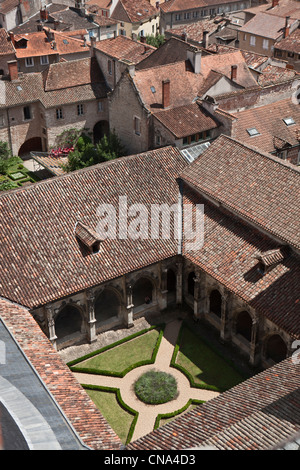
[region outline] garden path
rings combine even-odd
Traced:
[[[111,387],[119,389],[123,401],[129,406],[139,413],[132,440],[133,441],[153,431],[156,418],[158,414],[164,414],[176,411],[185,406],[190,399],[207,401],[219,395],[219,392],[212,391],[201,389],[191,387],[189,381],[185,375],[178,370],[170,366],[172,356],[181,325],[182,320],[173,320],[166,325],[160,346],[154,364],[142,366],[136,368],[129,372],[122,378],[113,377],[81,373],[73,373],[80,383],[107,387]],[[153,369],[165,372],[174,376],[177,381],[178,394],[177,398],[167,403],[159,405],[148,405],[140,401],[136,396],[133,389],[134,382],[144,373]]]

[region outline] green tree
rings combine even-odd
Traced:
[[[89,137],[83,134],[78,138],[73,151],[69,152],[67,164],[62,167],[65,171],[69,172],[117,158],[125,154],[125,150],[114,131],[107,136],[105,135],[95,146]]]
[[[7,142],[1,141],[0,142],[0,174],[6,174],[7,171],[9,166],[9,162],[12,157],[12,154],[10,150]]]
[[[147,35],[146,38],[146,43],[155,47],[158,48],[165,42],[165,36],[160,34],[156,34],[158,35]]]

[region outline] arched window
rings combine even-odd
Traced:
[[[222,297],[219,291],[217,290],[213,290],[210,295],[210,311],[219,317],[221,317],[222,305]]]
[[[82,318],[80,312],[78,308],[72,305],[66,305],[60,312],[57,317],[55,321],[55,332],[58,339],[64,338],[64,337],[77,332],[81,331]]]
[[[97,322],[102,322],[107,320],[110,318],[118,316],[120,311],[120,301],[116,293],[112,289],[108,289],[108,288],[103,290],[97,298],[95,304],[95,317]]]
[[[271,359],[276,363],[277,363],[285,359],[287,355],[287,347],[280,335],[276,334],[271,336],[267,339],[266,350],[266,357],[267,359]]]
[[[236,333],[241,335],[242,336],[250,342],[251,340],[252,320],[251,316],[250,315],[247,311],[243,311],[238,314],[236,322]]]

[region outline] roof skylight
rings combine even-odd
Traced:
[[[260,134],[257,129],[253,127],[254,128],[248,128],[247,130],[248,134],[252,137],[253,136],[260,135]]]
[[[295,124],[295,122],[293,118],[291,117],[286,117],[288,118],[284,118],[283,120],[287,126],[289,126]]]

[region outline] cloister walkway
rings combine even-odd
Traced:
[[[154,364],[138,367],[129,372],[122,378],[81,373],[73,373],[81,384],[88,384],[115,388],[119,389],[122,399],[126,404],[139,413],[132,440],[133,441],[153,431],[156,418],[158,414],[164,414],[176,411],[185,406],[190,399],[207,401],[219,395],[219,392],[205,390],[191,387],[189,381],[185,375],[178,370],[170,366],[172,356],[181,325],[182,321],[177,319],[166,324],[163,337]],[[133,385],[139,376],[148,371],[153,369],[165,372],[171,374],[177,381],[178,394],[177,398],[167,403],[158,405],[148,405],[140,401],[136,396],[133,389]]]

